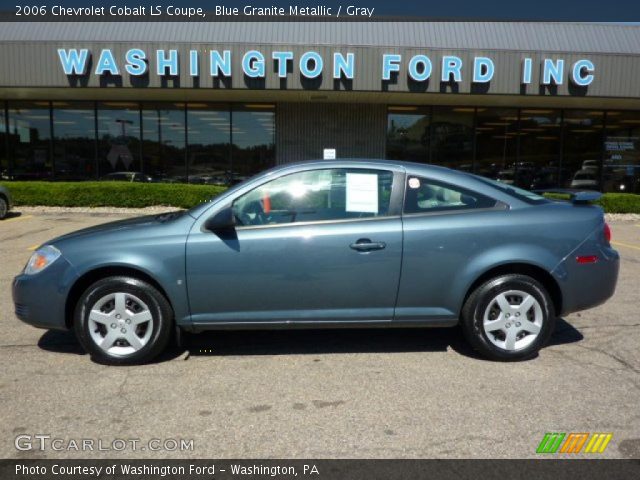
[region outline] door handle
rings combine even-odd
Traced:
[[[382,242],[373,242],[369,239],[364,238],[358,240],[355,242],[350,244],[350,248],[357,251],[363,252],[367,252],[375,250],[381,250],[386,247],[386,243]]]

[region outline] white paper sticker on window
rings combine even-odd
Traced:
[[[355,212],[378,213],[378,174],[346,173],[346,212]]]
[[[420,187],[420,181],[418,178],[412,177],[411,179],[410,177],[408,184],[411,189],[416,189]]]

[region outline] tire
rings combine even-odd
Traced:
[[[8,208],[8,204],[6,199],[2,196],[0,196],[0,220],[5,219],[8,214],[9,209]]]
[[[74,324],[75,333],[80,343],[96,362],[109,365],[129,365],[146,363],[153,359],[165,349],[173,331],[173,311],[167,299],[153,286],[139,279],[123,276],[115,276],[100,280],[92,285],[82,294],[75,309]]]
[[[529,276],[517,274],[510,274],[496,277],[486,282],[473,291],[462,308],[461,325],[465,336],[473,348],[486,358],[499,361],[514,361],[528,359],[535,356],[548,341],[555,328],[556,319],[554,306],[548,293],[542,284]]]

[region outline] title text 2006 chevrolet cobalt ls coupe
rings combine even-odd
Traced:
[[[482,354],[492,359],[513,360],[534,356],[552,334],[556,317],[600,304],[614,294],[620,259],[609,243],[610,234],[601,209],[586,202],[598,195],[588,191],[574,195],[572,203],[554,202],[515,187],[444,168],[407,163],[364,161],[318,161],[283,166],[267,171],[186,212],[131,219],[94,227],[59,237],[40,247],[14,282],[13,293],[17,317],[42,328],[73,328],[85,349],[98,361],[117,365],[148,361],[164,349],[175,327],[191,331],[226,328],[249,328],[357,326],[451,326],[460,323],[469,342]]]

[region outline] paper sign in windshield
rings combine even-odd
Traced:
[[[378,174],[346,173],[346,211],[351,212],[355,212],[378,213]]]

